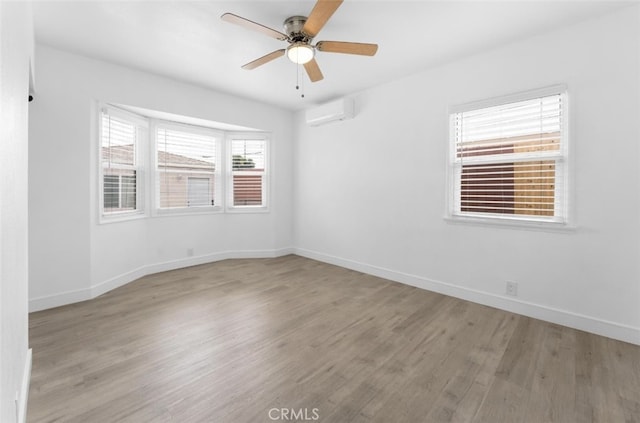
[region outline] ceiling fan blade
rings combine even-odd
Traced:
[[[372,56],[376,54],[378,48],[377,44],[347,42],[329,41],[321,41],[316,44],[316,48],[318,51],[327,52],[359,55]]]
[[[257,59],[242,66],[243,69],[250,70],[254,69],[259,66],[263,65],[284,55],[285,53],[285,49],[281,49],[270,53]]]
[[[315,37],[320,31],[329,19],[342,3],[343,0],[318,0],[307,19],[307,20],[303,27],[302,32],[311,38]]]
[[[323,79],[323,75],[315,59],[312,59],[312,60],[308,62],[303,65],[311,81],[311,82],[315,82],[319,81]]]
[[[247,19],[231,13],[226,13],[221,16],[221,19],[227,22],[235,24],[244,27],[244,28],[256,31],[273,38],[280,40],[288,40],[288,36],[281,32],[265,26]]]

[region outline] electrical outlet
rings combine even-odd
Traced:
[[[516,297],[518,294],[518,284],[515,282],[506,281],[506,295],[512,296]]]
[[[192,248],[188,248],[187,251],[187,256],[191,257],[194,256],[194,249]]]

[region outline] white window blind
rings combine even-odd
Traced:
[[[231,161],[231,174],[229,191],[231,194],[231,204],[235,207],[266,207],[266,185],[265,181],[267,161],[267,140],[263,139],[232,139],[230,143]]]
[[[566,138],[565,129],[566,104],[564,92],[556,93],[488,107],[472,108],[452,114],[452,163],[454,179],[453,196],[453,215],[491,217],[557,222],[565,222],[565,212]]]
[[[101,120],[100,153],[102,169],[102,209],[104,215],[139,211],[139,191],[140,184],[139,177],[140,169],[137,151],[140,135],[138,126],[135,122],[111,113],[109,109],[104,108],[101,114]]]
[[[198,207],[214,207],[219,204],[216,200],[219,168],[218,163],[219,141],[221,137],[213,133],[200,128],[174,127],[159,125],[156,130],[157,187],[159,208],[164,209]]]

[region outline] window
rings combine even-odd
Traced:
[[[230,198],[230,207],[243,208],[249,208],[266,207],[266,193],[267,149],[267,140],[263,138],[247,139],[239,139],[234,137],[230,141],[229,145],[230,165],[230,177],[228,181],[228,190]]]
[[[156,148],[158,207],[162,209],[217,207],[220,203],[216,198],[220,189],[215,189],[219,181],[218,153],[222,136],[216,132],[202,128],[162,123],[156,127]]]
[[[100,130],[100,148],[102,199],[102,216],[108,216],[123,215],[140,212],[141,184],[139,176],[141,171],[140,148],[140,142],[144,135],[144,127],[135,118],[110,108],[103,108],[101,115]]]
[[[268,158],[269,134],[248,128],[127,106],[98,104],[98,168],[97,189],[101,223],[114,222],[140,217],[179,214],[233,212],[267,212],[269,162]]]
[[[459,107],[451,116],[451,134],[450,163],[453,182],[450,214],[454,217],[485,218],[558,223],[566,223],[566,153],[567,149],[566,116],[566,94],[563,87],[551,88],[486,103],[479,103]]]

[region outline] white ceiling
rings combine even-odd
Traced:
[[[34,17],[37,42],[68,51],[180,80],[216,90],[296,110],[368,88],[434,66],[599,15],[635,2],[599,1],[380,1],[346,0],[314,40],[369,42],[380,44],[375,58],[319,52],[316,57],[325,79],[312,84],[304,74],[304,100],[296,89],[297,66],[283,57],[251,71],[240,69],[242,65],[272,51],[285,47],[286,43],[220,20],[222,13],[231,12],[281,31],[284,19],[293,15],[308,15],[315,2],[311,0],[281,1],[34,1]]]

